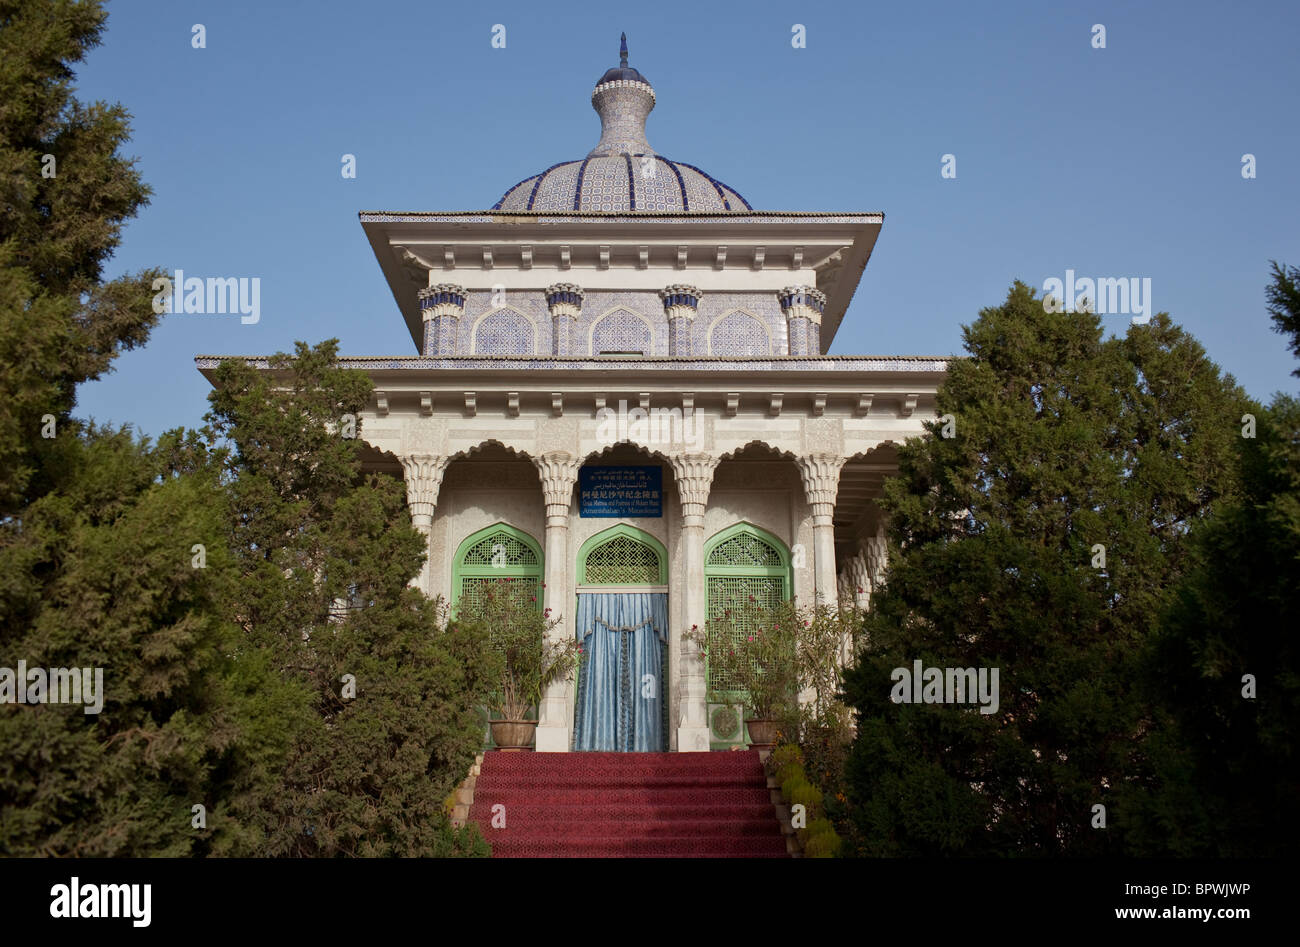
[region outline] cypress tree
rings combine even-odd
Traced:
[[[1164,313],[1111,338],[1093,313],[1051,313],[1026,285],[1015,283],[1002,306],[986,309],[963,333],[969,357],[952,362],[928,435],[900,447],[900,474],[884,489],[891,553],[887,580],[866,621],[867,644],[844,682],[846,697],[858,714],[858,732],[847,767],[848,798],[842,815],[857,851],[864,854],[1092,854],[1122,850],[1124,829],[1116,820],[1116,791],[1132,771],[1149,713],[1140,691],[1141,646],[1154,632],[1171,584],[1187,570],[1187,530],[1237,489],[1231,460],[1245,396]],[[891,673],[920,659],[925,667],[999,669],[997,713],[981,713],[977,706],[891,702]],[[1097,805],[1106,807],[1106,829],[1097,828]]]

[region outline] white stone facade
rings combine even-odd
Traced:
[[[418,392],[387,391],[388,413],[369,412],[362,418],[362,437],[386,458],[398,461],[406,472],[413,513],[427,509],[431,492],[436,492],[429,531],[429,565],[420,582],[428,595],[452,598],[453,555],[466,537],[501,522],[527,533],[545,550],[546,604],[562,619],[561,634],[573,636],[577,551],[588,538],[622,521],[657,538],[669,550],[669,607],[672,626],[669,647],[670,748],[680,751],[709,748],[703,683],[693,655],[682,651],[682,633],[705,618],[703,543],[726,528],[744,521],[773,535],[793,551],[792,590],[797,601],[832,603],[839,599],[841,573],[868,575],[864,550],[877,543],[880,517],[869,496],[896,463],[893,445],[922,431],[921,422],[933,416],[932,398],[943,363],[920,362],[908,391],[872,391],[868,412],[858,415],[864,393],[837,393],[834,397],[784,384],[779,396],[751,381],[736,391],[681,392],[681,383],[703,388],[701,373],[680,371],[681,381],[622,373],[609,394],[575,393],[571,382],[556,394],[479,385],[470,414],[463,385],[424,392],[430,412],[422,415]],[[580,517],[575,492],[577,472],[584,463],[663,465],[663,517],[619,520]],[[559,686],[542,709],[538,750],[567,751],[573,724],[573,690]],[[631,409],[685,411],[698,427],[635,428],[641,417],[635,414],[622,441],[617,425],[599,413],[601,402],[616,411],[621,400]],[[840,500],[840,484],[845,475],[868,489]],[[850,551],[837,563],[836,548]]]
[[[781,544],[791,563],[788,590],[800,604],[868,603],[884,567],[883,521],[874,501],[897,464],[895,445],[922,433],[948,366],[944,357],[848,357],[827,355],[883,225],[883,214],[755,212],[739,195],[696,167],[652,155],[643,133],[654,90],[625,60],[602,79],[593,98],[606,135],[591,155],[522,180],[489,212],[362,212],[363,227],[419,354],[343,359],[343,366],[367,372],[376,389],[359,427],[371,467],[405,478],[413,522],[428,538],[428,561],[416,582],[428,595],[454,599],[455,552],[474,533],[502,523],[529,536],[541,553],[546,605],[563,621],[556,633],[573,637],[578,586],[577,558],[584,541],[621,521],[581,515],[575,487],[583,465],[662,467],[662,516],[624,519],[668,550],[668,745],[676,751],[708,750],[713,741],[702,661],[682,635],[708,616],[705,553],[710,538],[744,522]],[[556,685],[539,707],[538,751],[567,751],[574,725],[573,687]],[[221,358],[198,357],[199,368],[210,374]]]

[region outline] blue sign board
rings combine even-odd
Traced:
[[[662,517],[662,468],[657,466],[603,467],[587,467],[579,470],[580,517]]]

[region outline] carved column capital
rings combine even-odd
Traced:
[[[672,464],[684,518],[691,520],[696,517],[703,517],[707,504],[714,472],[719,463],[719,458],[699,453],[687,453],[670,458]]]
[[[421,308],[423,321],[427,321],[444,316],[458,319],[463,313],[468,290],[458,284],[444,283],[434,285],[420,290],[417,294]]]
[[[819,326],[827,301],[826,295],[818,289],[803,285],[785,287],[777,295],[782,310],[789,319],[803,318]]]
[[[449,457],[423,453],[404,455],[400,457],[403,469],[408,504],[415,526],[428,528],[437,502],[443,476],[449,462]]]
[[[842,456],[826,453],[817,453],[799,458],[799,465],[807,499],[812,509],[815,523],[819,525],[830,522],[838,492],[840,472],[847,459]]]
[[[549,286],[543,291],[553,325],[552,346],[552,356],[566,356],[571,354],[571,329],[580,315],[585,294],[583,289],[576,284],[560,282]]]
[[[420,290],[418,296],[424,327],[424,337],[421,351],[425,356],[453,354],[455,350],[458,322],[463,313],[468,291],[461,285],[449,283],[441,283]]]
[[[542,483],[548,525],[559,525],[550,523],[552,519],[567,522],[572,499],[573,488],[582,463],[567,452],[559,451],[547,453],[533,459]]]
[[[552,317],[566,316],[572,318],[577,318],[580,314],[583,301],[585,297],[584,290],[576,284],[560,282],[549,286],[544,290],[544,294],[548,309]]]

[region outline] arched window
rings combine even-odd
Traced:
[[[525,532],[499,522],[471,535],[463,541],[457,551],[453,564],[453,607],[459,609],[463,603],[473,602],[495,581],[505,578],[527,584],[541,609],[543,559],[540,547],[534,539]]]
[[[664,546],[648,534],[629,526],[620,524],[593,536],[584,543],[579,553],[579,585],[616,585],[661,586],[667,585],[667,555]]]
[[[709,619],[727,617],[732,610],[740,611],[751,605],[768,608],[774,607],[789,598],[790,590],[789,558],[783,543],[774,536],[748,523],[740,523],[715,535],[705,544],[705,570]],[[709,689],[724,692],[738,690],[738,685],[710,667],[708,681]],[[733,620],[728,625],[731,635],[737,640],[751,630],[744,623]],[[727,641],[710,640],[709,650],[729,646]]]

